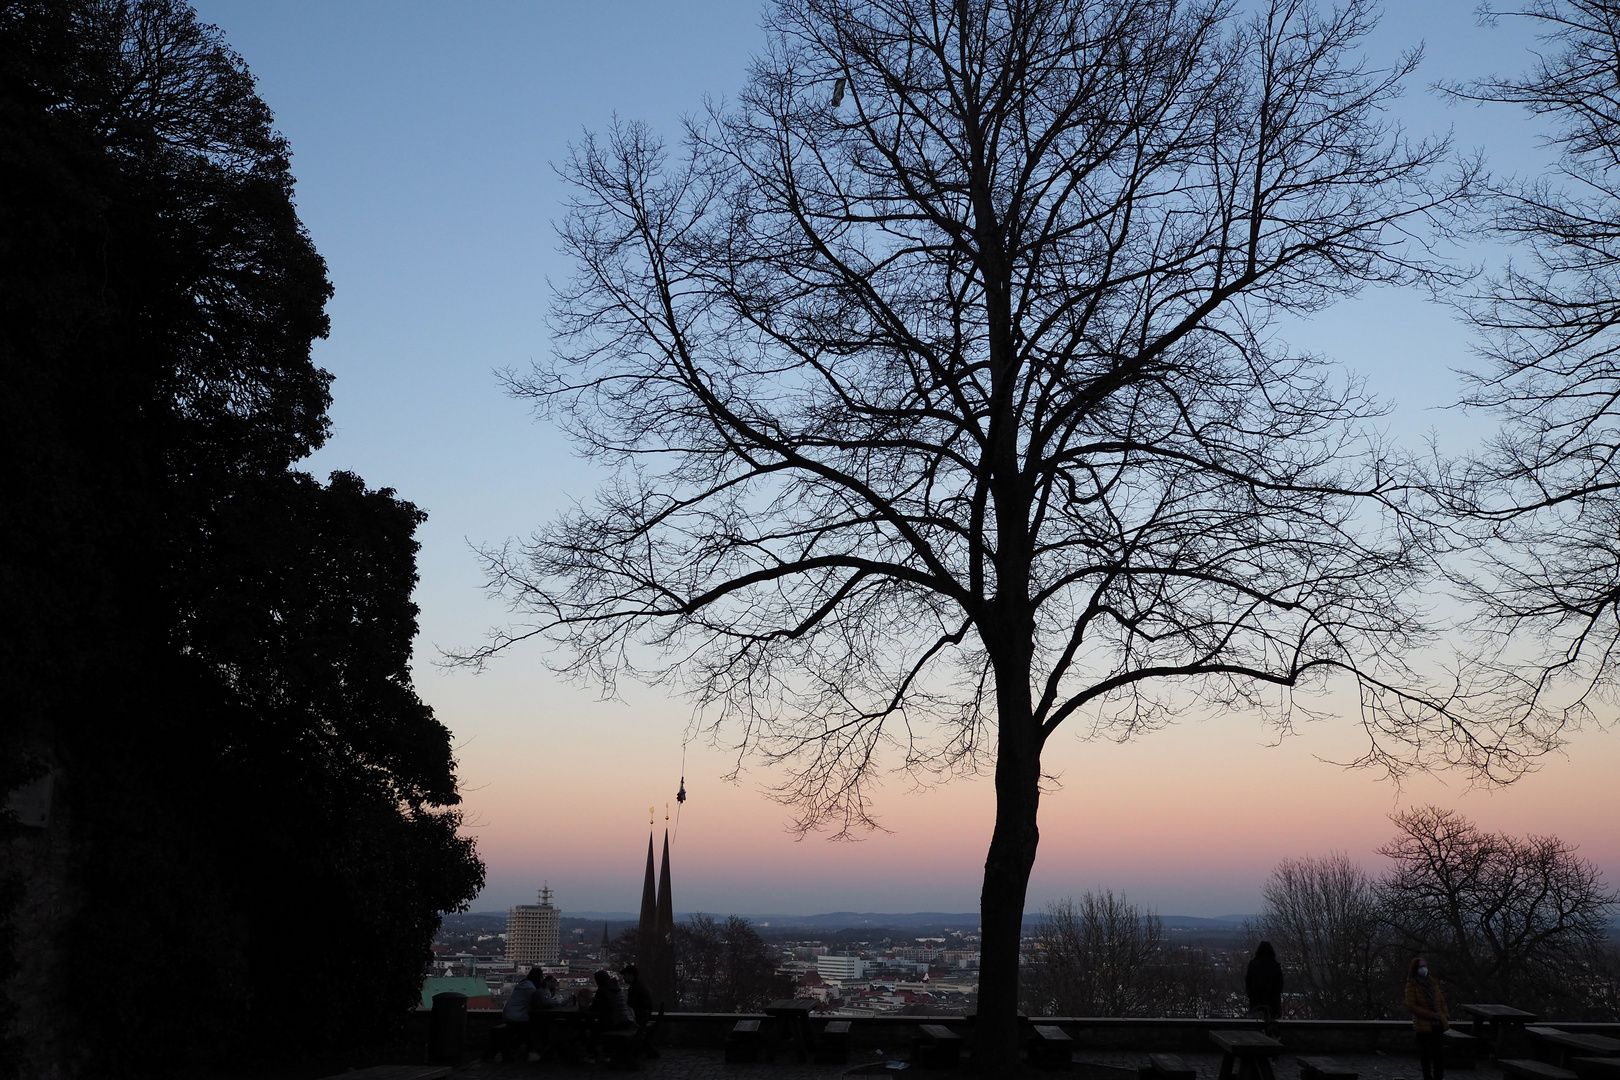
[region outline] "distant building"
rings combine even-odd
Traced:
[[[843,981],[858,980],[864,978],[866,971],[866,963],[858,956],[837,956],[823,955],[816,958],[816,971],[824,979],[831,979]]]
[[[558,964],[560,950],[560,912],[552,904],[550,887],[542,887],[537,905],[519,905],[509,909],[505,942],[507,959],[519,965]]]

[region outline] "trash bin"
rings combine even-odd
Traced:
[[[434,995],[432,999],[429,1056],[435,1062],[460,1062],[466,1046],[467,996],[457,992],[442,992]]]

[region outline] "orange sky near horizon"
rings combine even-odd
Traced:
[[[1111,888],[1166,914],[1210,916],[1257,911],[1264,879],[1280,858],[1343,850],[1376,874],[1384,861],[1374,850],[1392,836],[1389,813],[1426,802],[1457,809],[1485,828],[1513,833],[1551,833],[1573,843],[1619,884],[1620,738],[1596,727],[1572,735],[1564,752],[1544,758],[1538,770],[1505,789],[1473,789],[1463,775],[1410,776],[1401,788],[1373,773],[1328,763],[1353,756],[1356,734],[1351,724],[1325,720],[1281,741],[1251,718],[1227,715],[1205,720],[1191,719],[1123,744],[1056,735],[1046,759],[1060,786],[1043,796],[1041,851],[1030,887],[1029,911],[1085,889]],[[547,881],[564,911],[633,911],[638,907],[650,805],[656,805],[657,828],[680,780],[682,710],[640,691],[630,704],[604,702],[532,670],[521,676],[535,705],[443,716],[457,734],[468,821],[490,866],[490,883],[472,909],[493,910],[526,901]],[[802,914],[841,911],[974,911],[994,813],[992,788],[987,778],[960,779],[919,791],[901,776],[887,779],[876,801],[884,831],[852,843],[830,843],[816,834],[799,841],[786,830],[792,814],[760,791],[774,774],[756,767],[737,785],[719,780],[730,759],[697,742],[687,748],[685,805],[672,843],[678,911]],[[451,709],[476,696],[478,678],[449,674],[460,686]]]

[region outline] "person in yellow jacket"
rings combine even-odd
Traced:
[[[1449,1026],[1449,1013],[1439,980],[1432,976],[1425,958],[1417,955],[1410,963],[1405,992],[1406,1005],[1412,1014],[1418,1053],[1424,1080],[1444,1080],[1443,1035]]]

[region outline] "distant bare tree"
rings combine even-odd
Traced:
[[[1162,1000],[1157,1014],[1167,1016],[1208,1017],[1234,1015],[1235,987],[1240,988],[1241,980],[1222,970],[1212,961],[1208,944],[1202,942],[1178,943],[1173,940],[1167,940],[1157,964],[1162,986]]]
[[[1152,913],[1107,890],[1099,893],[1085,892],[1077,903],[1072,897],[1053,903],[1035,926],[1034,948],[1027,953],[1023,988],[1024,1008],[1032,1015],[1099,1016],[1113,1017],[1158,1015],[1165,1002],[1161,952],[1164,942],[1163,923]]]
[[[1607,945],[1607,917],[1616,900],[1594,863],[1576,856],[1574,848],[1553,836],[1514,837],[1483,831],[1457,813],[1430,806],[1395,815],[1397,838],[1379,851],[1394,861],[1393,873],[1380,885],[1385,908],[1402,946],[1430,957],[1459,1000],[1472,997],[1562,1013],[1580,1008],[1584,993],[1581,983],[1592,974],[1594,953]]]
[[[801,829],[871,825],[870,782],[888,764],[938,777],[994,766],[997,809],[981,896],[983,946],[977,1060],[1016,1063],[1019,931],[1037,845],[1043,745],[1067,719],[1119,738],[1166,724],[1186,702],[1253,709],[1286,726],[1298,692],[1340,675],[1356,684],[1371,759],[1392,766],[1428,749],[1481,768],[1517,764],[1517,735],[1437,716],[1403,659],[1425,634],[1416,595],[1427,553],[1419,524],[1390,520],[1402,497],[1400,471],[1364,422],[1378,407],[1319,358],[1287,348],[1274,326],[1373,283],[1422,284],[1439,272],[1422,245],[1472,179],[1438,176],[1447,148],[1406,138],[1382,112],[1416,57],[1377,71],[1351,54],[1373,25],[1371,0],[1321,10],[1302,0],[1238,7],[1210,0],[780,0],[766,17],[769,39],[736,106],[694,123],[677,162],[646,129],[629,123],[583,141],[564,169],[576,192],[561,238],[579,271],[556,295],[557,359],[511,388],[562,418],[588,453],[619,472],[611,486],[528,542],[488,553],[491,580],[525,619],[464,659],[474,664],[535,635],[564,645],[562,667],[610,687],[626,672],[691,692],[716,739],[787,767],[778,795],[797,808]]]
[[[1287,973],[1290,994],[1296,995],[1307,1016],[1318,1018],[1375,1018],[1381,1016],[1392,976],[1387,961],[1387,937],[1376,887],[1371,875],[1341,852],[1318,858],[1283,859],[1273,871],[1263,890],[1262,931],[1275,947]]]
[[[745,917],[730,915],[723,923],[709,915],[695,914],[675,928],[676,969],[680,1004],[685,1010],[731,1012],[757,1010],[777,996],[775,965],[763,940]]]
[[[607,946],[605,960],[606,964],[616,969],[628,964],[637,962],[641,944],[640,927],[633,925],[613,936]]]
[[[1594,943],[1588,966],[1591,975],[1581,1011],[1571,1018],[1610,1022],[1620,1021],[1620,940],[1611,932],[1610,936],[1600,943]]]
[[[1459,97],[1517,104],[1549,122],[1547,143],[1559,154],[1557,165],[1532,181],[1498,187],[1487,202],[1496,234],[1510,245],[1515,258],[1470,308],[1490,368],[1475,376],[1465,404],[1499,415],[1504,426],[1485,452],[1467,462],[1451,495],[1484,566],[1463,584],[1486,614],[1487,641],[1502,654],[1503,691],[1524,716],[1548,704],[1571,720],[1592,719],[1594,704],[1611,704],[1620,685],[1620,421],[1620,367],[1615,330],[1620,321],[1620,80],[1620,5],[1609,0],[1529,0],[1509,10],[1486,5],[1485,17],[1523,16],[1542,31],[1542,43],[1527,74],[1450,88]]]
[[[723,932],[718,921],[709,915],[695,914],[675,927],[673,937],[678,998],[682,1008],[691,1012],[713,1009],[720,996]]]

